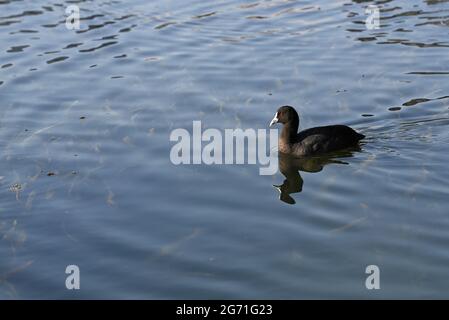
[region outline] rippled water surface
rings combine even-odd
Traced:
[[[358,1],[341,0],[323,1],[238,1],[160,0],[36,1],[0,0],[0,298],[444,298],[449,289],[449,172],[449,1],[426,0]],[[293,163],[280,161],[281,171],[272,176],[260,176],[258,165],[173,165],[170,160],[170,132],[177,127],[192,130],[192,120],[201,120],[204,128],[245,128],[265,129],[279,105],[293,104],[300,113],[302,128],[334,123],[350,125],[367,136],[359,149],[332,158]],[[65,288],[65,268],[72,263],[81,269],[81,291],[70,291]],[[365,267],[377,264],[381,273],[381,290],[365,289]],[[80,30],[67,30],[65,7],[75,4],[81,9]],[[380,8],[380,29],[367,29],[365,9],[372,3]]]

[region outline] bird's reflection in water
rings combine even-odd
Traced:
[[[302,191],[303,185],[303,180],[299,172],[300,171],[315,173],[320,171],[328,164],[341,164],[345,165],[349,164],[342,159],[352,157],[354,153],[360,151],[359,146],[354,148],[348,149],[334,153],[321,156],[298,158],[283,153],[279,153],[279,170],[286,178],[282,185],[273,185],[280,193],[280,200],[289,204],[296,204],[295,200],[291,196],[292,193],[298,193]]]

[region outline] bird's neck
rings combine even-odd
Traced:
[[[294,143],[296,139],[298,128],[298,122],[296,121],[290,121],[286,123],[285,123],[281,132],[280,139],[281,141],[285,143],[290,144]]]

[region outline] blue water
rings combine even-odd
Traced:
[[[149,298],[446,298],[449,285],[449,218],[448,203],[449,81],[448,1],[395,0],[389,1],[292,1],[280,0],[251,2],[179,0],[77,1],[81,15],[81,30],[67,30],[65,8],[74,1],[24,1],[0,0],[0,278],[0,299]],[[360,149],[328,161],[307,162],[271,176],[260,176],[258,165],[174,165],[170,160],[170,132],[177,128],[192,129],[192,121],[201,120],[205,129],[266,129],[278,105],[291,104],[301,113],[301,128],[337,123],[349,125],[366,135]],[[81,290],[66,290],[66,266],[79,265]],[[380,29],[367,30],[365,9],[370,3],[380,7]],[[380,290],[367,290],[365,267],[376,264],[380,270]],[[274,184],[286,188],[281,197]]]

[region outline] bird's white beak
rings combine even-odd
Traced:
[[[272,126],[278,122],[278,114],[277,111],[274,117],[271,121],[269,126],[271,127]]]

